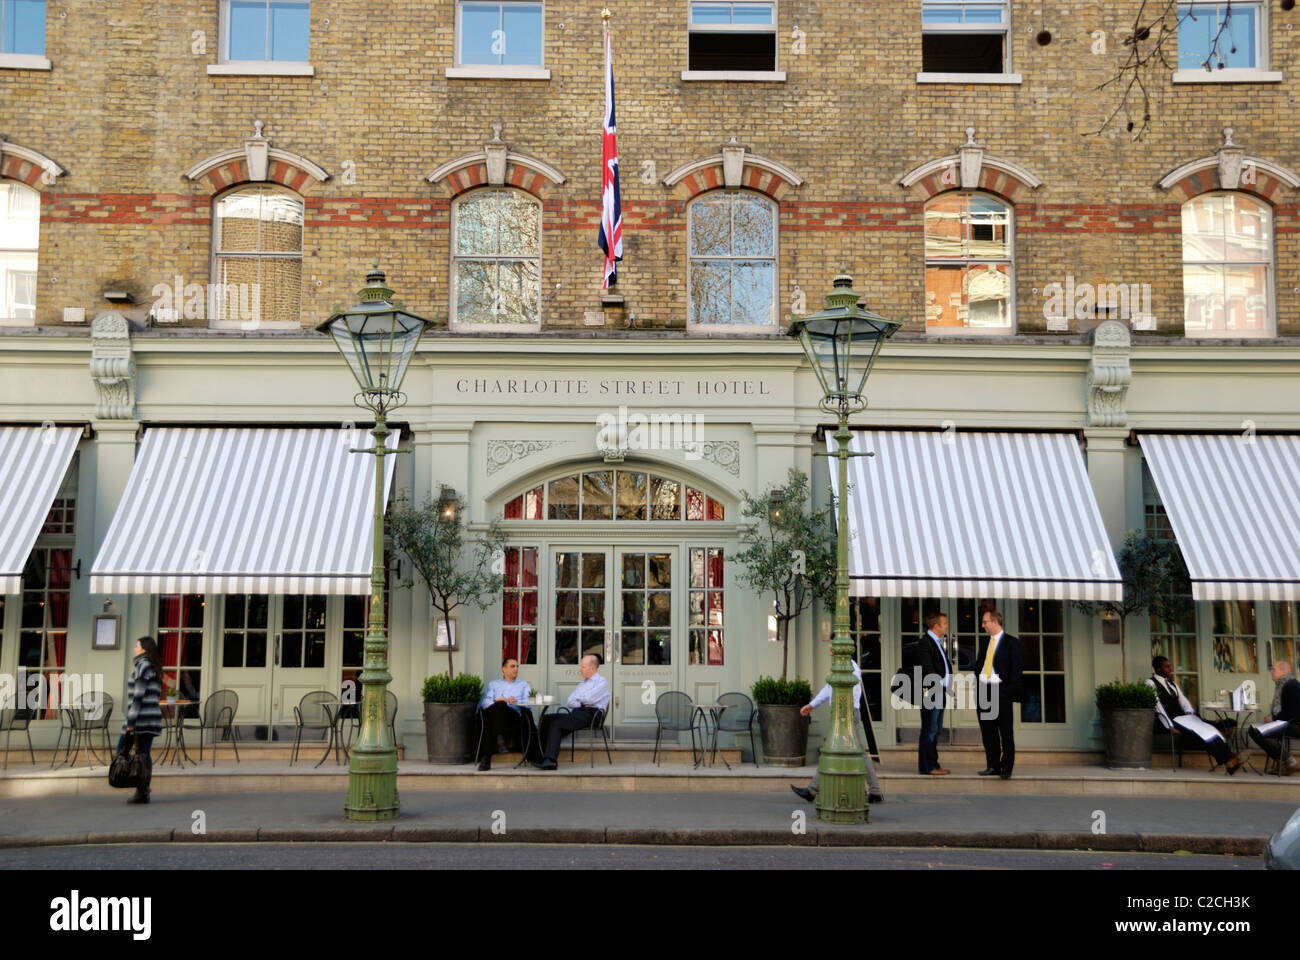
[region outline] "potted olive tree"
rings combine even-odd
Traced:
[[[829,604],[834,596],[836,562],[835,539],[828,509],[809,509],[809,480],[806,474],[791,468],[785,485],[770,488],[758,497],[743,493],[742,516],[750,523],[742,534],[743,549],[733,559],[742,566],[738,579],[764,597],[773,596],[777,637],[782,649],[782,669],[780,678],[759,677],[752,689],[759,716],[764,762],[770,765],[801,766],[805,763],[810,718],[799,715],[799,709],[812,698],[808,681],[788,679],[789,625],[818,598]]]
[[[419,508],[401,500],[395,504],[388,522],[395,544],[409,557],[413,569],[428,587],[432,605],[447,625],[453,624],[452,612],[469,603],[484,611],[499,598],[503,582],[505,534],[495,520],[466,546],[465,500],[448,494],[436,501],[429,497]],[[477,735],[475,713],[483,688],[482,677],[454,673],[459,638],[448,632],[446,645],[447,672],[427,678],[423,690],[428,760],[434,763],[466,763],[472,759]]]
[[[1187,571],[1176,545],[1170,541],[1147,536],[1130,529],[1115,557],[1122,580],[1122,595],[1119,601],[1076,601],[1075,606],[1088,615],[1099,615],[1115,626],[1121,649],[1121,679],[1097,686],[1096,701],[1101,721],[1106,766],[1118,768],[1145,768],[1150,767],[1156,694],[1148,684],[1127,682],[1127,622],[1131,615],[1149,612],[1162,621],[1173,622],[1182,619],[1190,607],[1190,585]]]

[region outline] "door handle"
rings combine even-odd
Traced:
[[[281,659],[281,634],[277,633],[275,636],[274,647],[274,659],[273,663],[275,667],[279,667]]]

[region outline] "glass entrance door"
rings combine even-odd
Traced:
[[[617,548],[556,548],[552,550],[553,592],[551,691],[562,700],[582,681],[578,669],[580,657],[596,653],[602,660],[601,672],[611,685],[611,722],[622,737],[653,736],[654,706],[658,694],[676,687],[677,632],[674,627],[681,615],[677,586],[677,551],[670,548]]]
[[[219,686],[236,690],[240,700],[236,723],[268,727],[268,740],[272,726],[289,727],[295,726],[294,709],[306,692],[333,689],[326,676],[326,649],[327,597],[312,595],[227,595],[224,600]]]

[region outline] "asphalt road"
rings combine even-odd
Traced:
[[[762,870],[767,869],[925,870],[946,869],[971,870],[1026,869],[1081,871],[1165,870],[1218,871],[1263,870],[1263,859],[1205,855],[917,848],[700,847],[524,844],[516,846],[488,844],[357,843],[282,844],[261,842],[250,844],[137,844],[70,846],[0,850],[0,870],[260,870],[303,869],[328,870],[401,869],[462,870],[503,869],[567,870],[612,869],[655,870],[688,869]]]

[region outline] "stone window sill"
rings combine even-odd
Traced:
[[[682,81],[693,82],[709,81],[714,82],[786,82],[786,75],[785,71],[701,71],[683,70],[680,76]]]
[[[19,54],[6,53],[8,54],[0,54],[0,69],[19,69],[49,71],[53,68],[50,59],[40,55]]]
[[[1240,68],[1226,68],[1221,70],[1207,71],[1202,69],[1192,70],[1177,70],[1172,76],[1172,82],[1176,84],[1254,83],[1281,83],[1284,78],[1282,72]]]
[[[288,62],[240,61],[206,65],[207,75],[233,76],[314,76],[314,67],[310,63]]]
[[[522,80],[549,80],[551,76],[550,69],[538,66],[517,66],[472,65],[468,66],[450,67],[445,69],[445,77],[456,79],[499,79]]]
[[[1019,85],[1023,82],[1021,75],[1017,73],[1002,74],[921,72],[916,74],[916,83],[939,84],[974,84],[997,85]]]

